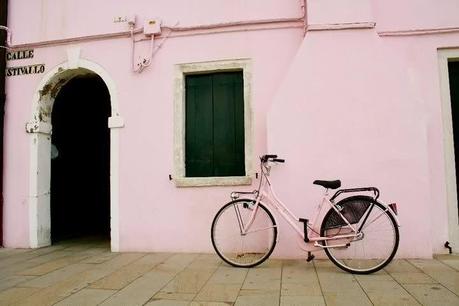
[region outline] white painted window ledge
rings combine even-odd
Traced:
[[[234,177],[181,177],[173,179],[175,183],[176,187],[193,187],[214,186],[227,186],[248,185],[252,185],[252,178],[249,176],[236,176]]]

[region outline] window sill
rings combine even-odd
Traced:
[[[175,178],[174,180],[176,187],[192,187],[213,186],[227,186],[248,185],[252,185],[252,178],[249,176],[239,176],[237,177],[185,177]]]

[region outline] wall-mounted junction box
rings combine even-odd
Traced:
[[[158,19],[153,18],[151,19],[147,19],[144,24],[144,34],[147,35],[157,35],[161,33],[161,21]]]

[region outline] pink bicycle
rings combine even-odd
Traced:
[[[296,231],[299,247],[308,253],[307,262],[314,258],[313,251],[324,250],[329,259],[340,268],[350,273],[367,274],[375,272],[386,266],[394,257],[399,245],[399,222],[397,216],[397,207],[395,203],[386,205],[378,201],[379,189],[372,187],[342,189],[329,196],[329,189],[337,189],[342,185],[339,180],[331,181],[315,180],[314,184],[322,186],[326,189],[323,199],[317,207],[317,213],[313,220],[296,217],[279,199],[274,192],[269,176],[272,164],[286,162],[275,155],[265,155],[260,158],[261,177],[258,189],[251,192],[231,192],[232,201],[224,205],[215,216],[211,229],[211,237],[213,246],[218,255],[228,264],[238,267],[252,267],[262,263],[273,253],[278,237],[278,224],[273,216],[272,208]],[[323,215],[324,204],[328,204],[330,208],[323,218],[320,227],[318,226],[319,216]],[[335,201],[344,194],[369,192],[373,195],[358,194]]]

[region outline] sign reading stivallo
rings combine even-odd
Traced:
[[[23,66],[13,67],[8,67],[6,70],[6,76],[17,76],[22,75],[35,74],[44,73],[45,69],[45,64],[38,64],[34,65]]]

